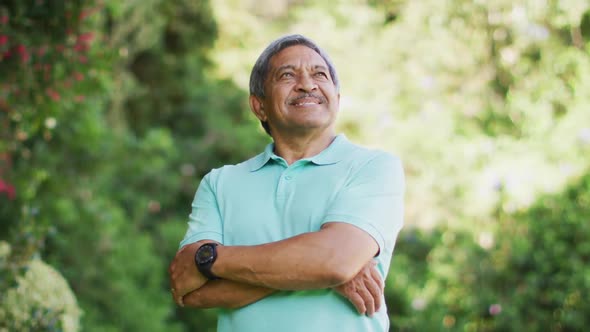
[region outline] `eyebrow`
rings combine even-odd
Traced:
[[[288,69],[292,70],[296,70],[296,67],[293,65],[282,65],[276,69],[275,73],[278,73]],[[313,66],[313,69],[316,70],[320,69],[321,70],[328,71],[328,69],[326,66],[322,65],[317,65]]]
[[[275,73],[279,73],[288,69],[293,70],[295,70],[295,66],[293,65],[283,65],[279,67],[275,70]]]

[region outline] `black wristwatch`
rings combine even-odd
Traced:
[[[220,279],[216,276],[211,272],[212,265],[215,261],[217,257],[217,252],[216,247],[219,245],[215,243],[206,243],[199,247],[195,254],[195,263],[200,273],[210,280]]]

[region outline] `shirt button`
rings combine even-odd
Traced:
[[[291,180],[292,178],[292,177],[288,175],[283,178],[286,180]]]

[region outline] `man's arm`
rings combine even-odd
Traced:
[[[377,253],[379,248],[375,240],[366,232],[352,225],[345,223],[334,222],[325,224],[320,231],[301,234],[284,240],[255,246],[221,246],[217,248],[218,256],[216,261],[212,268],[213,273],[221,278],[274,289],[289,290],[319,289],[333,287],[347,282],[353,279],[358,273]]]
[[[215,241],[207,240],[203,240],[183,246],[178,252],[169,267],[170,280],[173,299],[178,305],[183,306],[187,305],[192,307],[203,308],[221,307],[224,308],[237,308],[257,301],[267,296],[276,291],[271,289],[225,280],[219,280],[209,281],[197,270],[194,259],[196,250],[202,245],[206,243],[219,243]]]
[[[183,301],[186,306],[198,308],[217,308],[236,309],[258,301],[277,291],[268,288],[250,285],[229,280],[213,280],[208,282],[202,287],[184,296]]]
[[[277,290],[245,284],[227,280],[215,280],[208,282],[202,287],[184,296],[183,301],[186,306],[197,308],[220,308],[233,309],[240,308],[258,301],[270,295]],[[384,285],[379,274],[375,267],[377,262],[371,261],[352,280],[344,284],[335,287],[334,290],[353,304],[357,310],[359,314],[366,314],[370,316],[380,309]]]
[[[327,223],[320,231],[301,234],[284,240],[255,246],[217,246],[218,257],[212,268],[213,274],[223,279],[236,281],[241,283],[273,289],[288,290],[300,290],[330,288],[347,282],[353,279],[378,251],[377,243],[369,234],[354,226],[344,223]],[[204,243],[213,241],[200,241],[182,247],[178,252],[169,269],[175,301],[181,304],[185,295],[202,287],[207,281],[197,270],[193,259],[197,249]]]
[[[238,308],[255,302],[275,292],[273,289],[236,282],[229,280],[213,280],[207,282],[201,287],[192,291],[181,298],[180,303],[186,306],[198,308],[213,308],[217,307],[231,309]],[[174,269],[173,265],[182,264],[186,264],[194,266],[194,252],[202,245],[206,243],[219,243],[215,241],[207,240],[203,240],[185,246],[179,250],[170,268],[171,274]],[[196,268],[192,273],[201,276]],[[174,279],[171,284],[176,285]],[[180,302],[176,298],[175,301]]]

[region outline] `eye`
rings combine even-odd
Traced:
[[[317,72],[316,71],[315,76],[319,77],[328,78],[328,75],[324,72]]]
[[[278,77],[283,78],[291,78],[295,75],[291,72],[285,72],[283,73]]]

